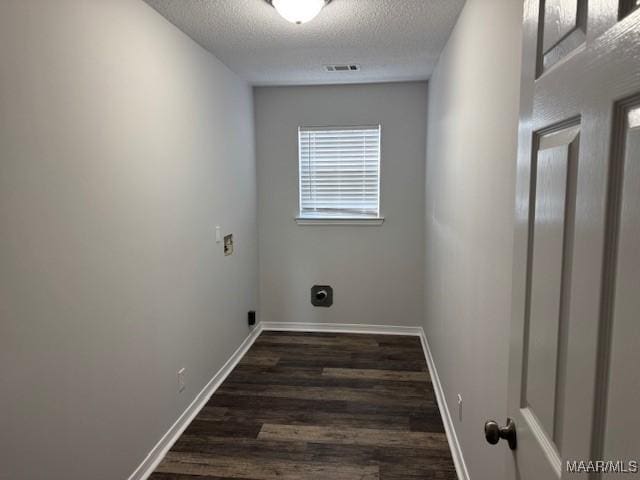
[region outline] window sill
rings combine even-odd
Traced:
[[[323,218],[305,217],[296,217],[295,220],[298,225],[317,225],[315,226],[324,225],[343,225],[350,226],[354,225],[367,226],[378,226],[382,225],[385,219],[384,217],[367,218],[357,217],[347,218],[349,217],[335,218],[327,217]]]

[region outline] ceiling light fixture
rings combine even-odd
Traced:
[[[265,0],[276,9],[281,16],[291,23],[300,24],[308,22],[317,16],[325,5],[326,5],[333,0]]]

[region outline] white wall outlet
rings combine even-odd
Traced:
[[[178,392],[180,393],[184,391],[186,387],[186,383],[185,376],[186,370],[183,366],[178,372]]]
[[[459,421],[462,422],[462,417],[463,399],[461,395],[462,394],[457,394],[458,412]]]
[[[215,239],[216,243],[221,243],[222,239],[221,232],[221,227],[218,225],[216,225],[215,228]]]

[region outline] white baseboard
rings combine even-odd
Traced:
[[[252,345],[263,329],[258,323],[251,332],[226,362],[207,384],[153,448],[133,473],[129,476],[128,480],[146,480],[153,472],[176,441],[195,417],[206,404],[212,395],[218,388],[235,367]]]
[[[427,363],[441,416],[457,474],[459,480],[470,480],[469,474],[457,436],[451,415],[450,414],[443,389],[437,371],[426,336],[423,329],[421,327],[420,338]]]
[[[355,324],[318,323],[276,322],[260,322],[263,331],[289,331],[312,332],[345,333],[370,334],[403,335],[407,335],[420,336],[422,327],[377,325]]]
[[[154,447],[128,480],[146,480],[152,473],[186,428],[205,405],[209,399],[235,367],[262,331],[284,331],[352,333],[419,336],[427,363],[448,442],[457,474],[459,480],[471,480],[469,475],[444,394],[424,331],[422,327],[324,323],[261,322],[252,331],[224,365],[207,384],[187,408]]]

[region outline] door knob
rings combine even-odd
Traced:
[[[511,450],[515,450],[517,446],[516,426],[512,419],[508,418],[505,426],[501,428],[495,420],[490,420],[486,422],[484,427],[485,433],[485,437],[488,443],[494,445],[498,443],[500,439],[504,439],[508,441],[509,446]]]

